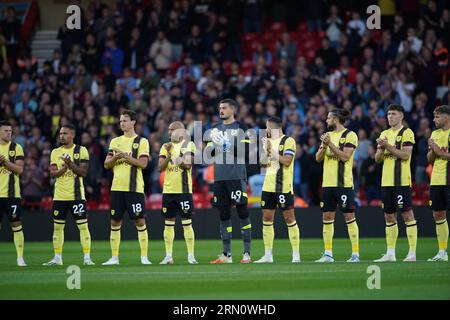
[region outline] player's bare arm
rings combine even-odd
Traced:
[[[317,152],[316,153],[315,158],[317,162],[322,162],[324,159],[327,147],[330,140],[328,133],[325,133],[324,135],[323,133],[320,139],[322,142]]]
[[[429,150],[427,154],[427,159],[429,163],[434,164],[435,158],[436,160],[436,155],[432,147],[431,149],[431,144],[434,143],[435,145],[435,142],[431,139],[428,140]]]
[[[133,166],[135,166],[139,168],[144,169],[147,167],[149,159],[147,156],[143,156],[137,159],[132,157],[131,155],[125,154],[124,153],[123,160],[124,158],[126,162]]]
[[[271,154],[271,158],[274,160],[278,161],[281,164],[285,166],[289,166],[293,160],[294,158],[294,156],[290,155],[280,155],[276,152],[272,152]]]
[[[60,167],[62,168],[58,169],[56,164],[51,164],[50,167],[50,176],[53,178],[57,178],[61,176],[66,172],[68,168],[65,164]]]
[[[352,155],[353,151],[354,151],[354,147],[345,147],[343,148],[345,149],[341,150],[332,143],[330,142],[328,146],[333,153],[338,157],[340,161],[345,162],[349,160]]]
[[[378,144],[377,147],[377,149],[375,155],[375,161],[376,163],[380,163],[383,162],[384,151],[385,149]],[[377,139],[377,144],[378,142],[381,139]]]
[[[117,149],[113,149],[114,153],[112,154],[108,154],[105,160],[104,165],[105,169],[112,169],[114,166],[116,161],[124,157],[124,153]]]
[[[172,143],[165,143],[163,147],[165,148],[167,152],[167,156],[165,157],[160,157],[158,163],[158,171],[160,172],[164,171],[167,167],[171,159],[171,155],[170,151],[172,148]]]
[[[438,157],[445,160],[450,160],[450,153],[443,151],[440,148],[435,142],[433,139],[429,139],[429,144],[430,150],[427,155],[427,157],[429,161],[430,162],[434,162],[435,158]],[[431,152],[431,157],[435,156],[432,159],[432,161],[430,161],[430,157],[429,156]]]
[[[78,166],[69,158],[62,158],[62,159],[67,167],[69,169],[77,175],[80,176],[85,177],[87,176],[88,168],[88,164],[86,163],[80,163],[80,165]]]
[[[191,153],[186,153],[188,154],[184,154],[182,157],[178,158],[180,159],[180,163],[179,165],[182,169],[187,170],[188,170],[192,167],[193,163],[193,158]]]
[[[9,161],[7,158],[2,155],[0,155],[0,163],[16,174],[20,175],[23,173],[24,165],[24,161],[22,160],[16,160],[13,162]]]
[[[413,147],[411,146],[405,146],[401,149],[397,149],[396,146],[392,145],[389,144],[387,138],[383,139],[381,139],[377,141],[380,146],[388,151],[395,157],[401,160],[408,160],[411,155]]]

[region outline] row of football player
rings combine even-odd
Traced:
[[[356,134],[344,127],[349,115],[346,110],[334,109],[327,117],[328,132],[321,137],[321,145],[316,155],[316,161],[324,161],[323,197],[323,233],[325,250],[318,262],[333,262],[332,243],[336,206],[344,213],[352,246],[352,254],[348,262],[359,262],[359,233],[354,210],[354,199],[352,169],[353,154],[358,144]],[[125,135],[112,140],[104,167],[115,171],[111,193],[111,240],[112,258],[103,264],[119,264],[120,227],[126,211],[135,222],[141,248],[141,263],[150,264],[147,257],[148,241],[144,212],[142,169],[146,167],[149,157],[148,140],[136,135],[134,129],[136,114],[127,110],[120,117],[120,126]],[[414,137],[412,131],[403,126],[404,109],[400,106],[392,104],[388,109],[388,121],[391,129],[383,131],[377,141],[378,145],[376,161],[383,162],[382,188],[386,227],[387,251],[379,261],[395,261],[395,246],[398,235],[396,211],[400,210],[407,226],[409,252],[404,261],[416,261],[417,227],[411,207],[411,193],[410,160]],[[272,262],[273,220],[276,209],[281,208],[287,224],[293,252],[293,262],[300,262],[299,241],[299,229],[294,216],[292,189],[295,140],[282,134],[281,119],[271,117],[266,123],[270,133],[264,145],[267,157],[263,165],[267,167],[262,196],[264,255],[257,263]],[[56,179],[54,203],[54,231],[53,240],[55,256],[47,265],[62,264],[62,248],[66,215],[69,210],[76,218],[85,257],[85,264],[92,264],[90,257],[90,235],[88,230],[82,177],[86,175],[89,155],[85,148],[72,144],[75,133],[74,127],[69,125],[61,128],[60,135],[61,146],[53,151],[51,157],[51,175]],[[159,169],[166,172],[163,193],[163,214],[165,218],[164,238],[166,247],[166,256],[161,263],[166,264],[173,263],[172,253],[175,217],[181,215],[188,252],[188,263],[197,263],[194,256],[194,235],[191,219],[193,205],[191,175],[192,155],[196,152],[194,143],[185,141],[181,134],[183,126],[182,122],[174,122],[169,127],[170,142],[161,147]],[[434,121],[437,128],[430,137],[428,158],[434,164],[431,185],[431,204],[435,220],[439,247],[438,255],[429,260],[438,261],[447,260],[448,225],[446,221],[446,210],[448,201],[447,180],[448,147],[450,127],[450,109],[446,105],[436,108]],[[231,234],[230,205],[236,205],[240,217],[245,250],[242,263],[250,263],[251,225],[248,216],[244,179],[225,179],[221,177],[214,184],[214,201],[221,218],[221,235],[225,251],[212,263],[232,263],[230,246]],[[9,197],[14,184],[17,195],[19,173],[23,170],[23,149],[11,142],[11,125],[2,121],[0,133],[1,165],[10,170],[7,187]],[[25,265],[23,258],[23,234],[20,219],[20,198],[2,197],[2,215],[6,210],[13,229],[19,265]],[[228,99],[218,104],[222,123],[215,128],[221,133],[213,136],[208,147],[215,148],[223,145],[226,130],[243,127],[233,118],[238,105],[235,101]],[[229,171],[236,170],[236,164],[215,165],[215,169]]]

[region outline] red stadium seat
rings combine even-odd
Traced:
[[[245,75],[250,75],[253,67],[253,62],[250,60],[244,60],[241,65],[241,72]]]
[[[256,33],[243,33],[241,37],[241,42],[252,42],[260,40],[260,34]]]
[[[146,197],[145,206],[148,209],[152,209],[156,210],[161,209],[162,205],[162,194],[151,194],[147,199]]]
[[[316,54],[316,50],[312,49],[311,50],[307,50],[305,53],[306,60],[309,62],[312,62],[310,61],[314,60]]]
[[[298,32],[301,34],[307,31],[308,30],[307,23],[305,22],[300,22],[297,28]]]
[[[270,26],[270,31],[277,33],[281,33],[285,31],[286,30],[286,26],[285,22],[273,22]]]

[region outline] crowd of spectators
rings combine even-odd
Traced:
[[[314,160],[321,134],[326,130],[325,121],[328,111],[333,108],[344,108],[353,112],[348,127],[357,133],[360,142],[354,160],[355,187],[357,191],[363,190],[367,201],[379,199],[381,167],[374,162],[374,141],[387,126],[385,108],[392,103],[402,104],[407,112],[406,121],[416,134],[412,168],[415,183],[428,182],[426,153],[428,137],[433,129],[432,112],[436,104],[449,104],[450,84],[446,78],[450,40],[450,9],[447,1],[428,0],[378,1],[383,11],[380,39],[375,38],[376,33],[366,28],[365,10],[353,10],[339,1],[307,1],[311,14],[292,26],[290,22],[273,40],[275,45],[269,50],[262,42],[246,59],[242,46],[242,35],[248,32],[262,32],[274,19],[267,16],[267,3],[259,0],[227,1],[190,0],[116,1],[110,5],[94,0],[82,10],[82,30],[67,30],[64,24],[57,33],[62,46],[54,50],[52,59],[44,63],[41,69],[29,50],[7,52],[8,37],[18,31],[11,12],[1,17],[0,30],[0,118],[12,121],[15,140],[23,146],[26,154],[26,166],[22,181],[24,197],[33,200],[52,194],[52,182],[48,174],[50,152],[57,144],[57,134],[61,124],[72,123],[77,127],[77,142],[88,147],[90,158],[89,174],[85,180],[88,199],[99,201],[101,187],[108,185],[112,174],[102,168],[110,140],[118,135],[118,115],[122,109],[129,108],[139,113],[136,129],[139,134],[149,138],[152,159],[145,173],[147,195],[162,192],[157,164],[160,147],[168,139],[167,128],[170,121],[181,120],[191,132],[195,121],[202,121],[204,131],[217,121],[217,103],[221,98],[233,97],[240,103],[237,119],[253,128],[263,128],[266,117],[277,115],[283,119],[285,133],[295,138],[298,144],[295,160],[295,193],[311,204],[318,204],[322,169]],[[307,30],[322,40],[313,57],[308,59],[293,39],[299,24],[307,24]],[[195,166],[194,171],[195,191],[208,183],[204,178],[205,166]],[[249,74],[242,71],[242,62],[247,59],[253,64]],[[249,168],[249,175],[258,174],[256,168]]]

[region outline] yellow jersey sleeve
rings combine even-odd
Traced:
[[[110,143],[108,150],[108,154],[111,155],[113,155],[113,149],[116,148],[116,140],[117,142],[116,138],[115,138],[111,140]]]
[[[415,144],[415,140],[413,131],[412,130],[408,128],[409,129],[406,129],[403,135],[402,144],[402,146],[411,146]]]
[[[142,138],[140,143],[139,146],[137,157],[138,159],[142,157],[149,157],[150,153],[149,142],[147,138]]]
[[[80,158],[81,162],[88,162],[89,160],[89,155],[88,151],[86,147],[82,146],[80,150]]]
[[[358,138],[355,132],[352,131],[347,135],[344,147],[354,147],[356,149],[358,146]]]
[[[296,144],[295,140],[291,137],[290,137],[286,140],[283,153],[284,157],[285,155],[289,155],[295,157],[296,151]]]
[[[195,144],[191,141],[190,141],[187,146],[186,150],[183,151],[183,155],[186,154],[190,153],[193,157],[196,151],[196,147]]]
[[[168,156],[168,152],[165,147],[166,143],[162,145],[159,153],[159,157],[163,157],[167,158]]]
[[[21,145],[17,143],[16,146],[16,151],[15,149],[16,155],[15,159],[18,160],[24,160],[24,153],[23,149]]]
[[[54,165],[57,166],[57,162],[58,158],[56,151],[56,149],[52,150],[50,157],[50,165]]]

